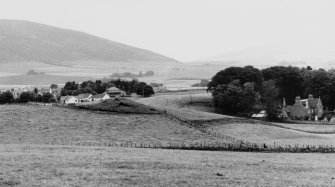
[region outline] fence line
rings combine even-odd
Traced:
[[[175,142],[164,143],[150,142],[135,142],[74,142],[66,143],[52,142],[48,145],[84,146],[105,147],[113,147],[136,148],[166,149],[183,150],[192,150],[215,151],[226,151],[249,152],[275,152],[298,153],[335,153],[335,147],[327,145],[321,145],[317,146],[313,145],[293,145],[295,146],[287,145],[283,146],[274,144],[273,146],[268,145],[264,144],[254,144],[250,145],[242,144],[229,143],[217,142],[208,143],[204,142],[191,143]]]

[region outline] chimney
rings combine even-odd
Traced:
[[[286,107],[286,101],[284,97],[283,100],[283,107]]]
[[[296,96],[295,101],[295,103],[300,103],[300,99],[301,100],[300,96]]]
[[[313,94],[309,94],[308,97],[308,99],[313,99]]]

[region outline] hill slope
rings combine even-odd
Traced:
[[[134,47],[111,41],[81,32],[63,29],[27,21],[11,20],[0,20],[0,63],[17,62],[41,62],[56,65],[64,65],[64,62],[73,61],[97,61],[120,62],[133,62],[137,61],[154,62],[178,62],[175,60],[150,51]]]

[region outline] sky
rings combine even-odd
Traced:
[[[197,60],[242,49],[269,44],[281,43],[320,42],[326,43],[335,41],[335,1],[330,0],[199,0],[0,0],[0,19],[15,19],[32,21],[69,29],[81,31],[122,43],[146,49],[186,62]]]

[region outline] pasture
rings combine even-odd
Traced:
[[[168,150],[126,148],[91,147],[52,146],[34,145],[6,145],[0,144],[0,186],[335,186],[335,169],[333,165],[335,158],[332,154],[324,154],[262,153],[222,152],[194,151]]]
[[[170,114],[179,119],[184,119],[190,121],[206,121],[222,119],[230,118],[234,118],[233,116],[221,115],[209,112],[206,112],[195,110],[189,107],[190,103],[207,103],[211,102],[211,95],[205,91],[199,92],[195,92],[192,91],[188,92],[183,92],[167,94],[160,94],[156,96],[147,98],[142,98],[135,100],[138,102],[150,106],[166,110]]]
[[[23,143],[27,144],[65,144],[89,142],[104,143],[124,143],[128,142],[147,143],[159,143],[164,144],[172,142],[194,143],[197,142],[226,142],[226,141],[185,125],[178,121],[165,115],[157,114],[125,114],[86,110],[80,110],[48,106],[22,105],[0,105],[0,142],[3,144]]]
[[[154,97],[138,99],[138,102],[154,107],[166,109],[171,115],[184,121],[195,122],[208,130],[208,131],[231,137],[253,143],[275,145],[273,144],[284,146],[288,145],[293,146],[297,145],[301,146],[306,145],[324,145],[335,146],[335,125],[323,125],[301,124],[270,123],[233,117],[234,116],[221,115],[213,113],[209,110],[210,106],[205,107],[211,100],[211,95],[205,92],[199,93],[185,92],[181,92],[177,94],[161,94]]]

